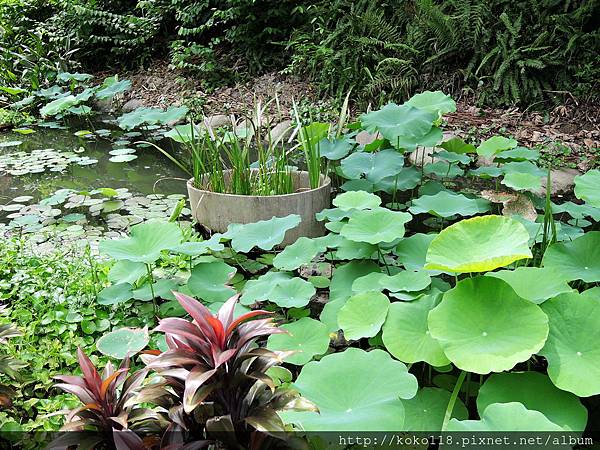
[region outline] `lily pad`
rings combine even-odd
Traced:
[[[381,203],[380,197],[374,194],[363,191],[349,191],[351,192],[346,192],[339,195],[333,199],[333,205],[344,211],[353,210],[351,209],[361,210],[377,208]]]
[[[176,223],[160,221],[161,220],[151,220],[131,227],[129,238],[117,240],[104,240],[100,241],[99,246],[100,252],[108,255],[118,260],[126,260],[148,264],[155,262],[160,256],[162,251],[179,244],[183,238],[181,230]]]
[[[312,297],[316,294],[316,290],[312,283],[297,277],[291,279],[275,281],[272,286],[272,288],[268,295],[268,300],[284,308],[299,308],[307,305]]]
[[[554,386],[546,375],[536,372],[521,372],[517,373],[509,373],[493,374],[488,378],[480,389],[477,399],[477,410],[482,414],[490,404],[501,403],[519,402],[529,410],[539,411],[552,422],[560,426],[565,430],[574,431],[583,431],[586,427],[588,415],[587,410],[575,395],[561,390]]]
[[[243,288],[242,295],[239,302],[243,305],[251,305],[256,302],[268,300],[275,283],[279,281],[288,280],[292,278],[292,275],[286,272],[271,271],[262,275],[256,279],[247,281]]]
[[[387,297],[383,294],[379,292],[365,292],[350,297],[340,309],[338,315],[338,321],[339,325],[344,332],[345,339],[356,340],[366,337],[373,337],[378,333],[386,317],[390,303]]]
[[[600,348],[597,344],[600,337],[600,298],[576,293],[569,293],[560,295],[543,303],[542,308],[549,318],[550,332],[545,346],[539,353],[548,360],[548,374],[553,383],[560,389],[571,392],[580,397],[585,397],[600,394]]]
[[[319,409],[320,413],[306,412],[293,412],[279,413],[286,423],[297,423],[303,430],[310,431],[388,431],[402,429],[404,424],[404,409],[401,399],[408,399],[414,397],[418,386],[415,377],[408,372],[404,364],[391,358],[388,353],[378,349],[368,352],[355,348],[349,348],[343,352],[326,356],[317,362],[313,361],[304,366],[294,385],[301,395],[314,403]]]
[[[501,216],[489,215],[463,220],[446,228],[436,236],[430,245],[427,252],[425,269],[435,269],[448,272],[462,273],[467,272],[483,272],[493,270],[519,260],[533,257],[528,245],[529,235],[526,228],[519,222],[513,219]]]
[[[538,304],[542,303],[548,299],[563,293],[572,292],[571,287],[567,284],[566,279],[559,271],[552,268],[520,267],[514,270],[503,270],[486,274],[488,276],[501,279],[508,283],[519,296],[534,303]]]
[[[148,329],[122,328],[106,334],[99,339],[96,344],[97,349],[103,354],[118,359],[122,359],[129,355],[132,356],[145,348],[149,341]]]
[[[410,137],[419,138],[428,134],[432,128],[434,122],[438,117],[437,110],[435,113],[422,109],[414,107],[408,104],[402,105],[398,105],[394,103],[389,103],[379,110],[364,114],[360,118],[362,127],[367,131],[371,133],[380,132],[382,136],[389,140],[392,145],[397,145],[397,141],[403,137]],[[415,101],[419,104],[419,99]]]
[[[269,250],[283,242],[286,232],[299,224],[301,220],[300,216],[296,214],[291,214],[285,217],[274,217],[271,219],[248,224],[229,224],[227,232],[222,235],[225,238],[231,239],[231,244],[234,250],[245,253],[250,251],[255,246],[265,250]]]
[[[517,363],[525,361],[542,348],[548,335],[548,319],[540,307],[519,297],[509,285],[500,279],[489,277],[477,277],[462,280],[452,289],[445,293],[442,302],[429,313],[428,324],[431,336],[439,342],[447,358],[460,369],[481,374],[511,370]]]
[[[546,268],[553,268],[564,276],[568,280],[582,280],[589,283],[600,281],[600,232],[595,231],[586,233],[582,236],[570,242],[556,243],[549,246],[544,255],[542,263]]]
[[[298,269],[302,265],[310,263],[318,253],[324,250],[322,245],[319,240],[305,237],[301,237],[295,242],[288,246],[273,259],[273,266],[280,270],[287,270],[289,271]]]
[[[574,190],[576,197],[584,201],[591,206],[600,208],[600,170],[594,169],[595,170],[590,170],[583,175],[577,176],[574,178],[575,184]]]
[[[115,163],[118,163],[129,162],[138,158],[138,156],[134,154],[123,154],[119,155],[113,156],[108,160]]]
[[[412,219],[411,215],[407,213],[393,211],[379,207],[374,209],[354,212],[348,222],[342,229],[340,235],[354,242],[364,242],[372,244],[388,243],[404,236],[405,230],[404,225]]]
[[[279,326],[290,334],[275,334],[268,337],[267,348],[271,350],[284,351],[288,351],[292,350],[297,352],[285,359],[285,362],[296,365],[303,365],[309,362],[314,356],[323,354],[328,350],[330,340],[328,331],[326,326],[319,321],[306,317],[294,322]]]
[[[382,339],[387,350],[396,358],[407,363],[412,363],[424,361],[433,366],[445,366],[451,362],[445,355],[438,341],[431,337],[428,325],[428,314],[440,301],[441,295],[426,295],[411,302],[396,302],[390,305],[388,315],[383,327]]]
[[[489,211],[490,205],[488,201],[484,199],[472,199],[460,194],[456,194],[446,191],[441,191],[434,195],[428,195],[422,196],[412,201],[412,205],[408,210],[413,214],[418,214],[427,213],[435,215],[439,217],[448,217],[456,215],[465,216],[469,216],[482,213]]]

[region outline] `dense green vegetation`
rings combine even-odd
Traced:
[[[118,0],[90,0],[41,2],[37,0],[3,0],[0,4],[0,24],[3,39],[0,48],[0,83],[32,89],[43,87],[56,76],[57,70],[80,65],[87,70],[141,66],[156,57],[167,58],[173,67],[198,78],[207,89],[267,70],[283,70],[312,78],[324,92],[341,97],[352,89],[354,101],[375,101],[382,104],[391,99],[402,100],[422,89],[443,89],[449,92],[473,93],[481,103],[508,105],[516,103],[537,105],[546,100],[562,101],[568,93],[585,99],[596,96],[599,76],[596,60],[600,47],[598,20],[600,7],[594,0],[563,2],[552,0],[507,1],[461,0],[444,1],[416,0],[394,4],[377,1],[289,2],[255,1],[195,2],[183,0],[169,0],[126,2]]]

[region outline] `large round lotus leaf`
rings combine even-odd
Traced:
[[[408,363],[423,361],[437,367],[444,366],[450,363],[438,342],[431,337],[428,326],[428,313],[439,303],[440,295],[426,295],[412,302],[397,302],[390,305],[386,321],[383,326],[383,342],[386,348],[393,356],[402,361]]]
[[[220,241],[222,235],[218,234],[214,234],[210,239],[202,241],[184,242],[176,246],[169,249],[172,252],[182,254],[188,256],[197,256],[208,252],[209,251],[220,251],[224,249],[224,245]]]
[[[156,261],[160,256],[161,251],[179,244],[183,238],[181,230],[176,223],[157,220],[151,220],[131,227],[129,238],[114,240],[104,240],[99,242],[99,249],[101,253],[104,253],[118,260],[126,260],[150,264]]]
[[[204,130],[200,126],[189,123],[187,124],[177,125],[163,135],[166,137],[168,137],[179,143],[187,143],[202,136],[204,134]]]
[[[458,176],[462,176],[464,173],[463,169],[461,169],[459,165],[446,162],[447,161],[437,161],[433,163],[429,163],[424,166],[423,170],[426,175],[434,175],[439,178],[454,178]]]
[[[435,151],[434,155],[436,159],[440,159],[448,162],[455,163],[469,164],[472,160],[468,155],[446,151],[445,149],[440,151]]]
[[[322,139],[319,143],[319,152],[321,157],[326,158],[330,160],[338,160],[346,156],[351,151],[354,146],[354,142],[350,139],[346,137],[343,137],[338,139],[330,140],[326,138]]]
[[[193,268],[187,285],[192,295],[201,299],[206,302],[223,302],[235,295],[236,290],[226,285],[236,273],[236,268],[230,266],[220,259],[208,262],[202,262],[198,264]]]
[[[146,266],[142,263],[125,260],[121,260],[116,262],[111,268],[108,274],[108,280],[115,284],[124,283],[134,284],[142,275],[148,274]]]
[[[374,254],[377,252],[377,246],[364,242],[355,242],[342,237],[338,235],[341,238],[335,246],[335,251],[332,257],[337,260],[369,259],[372,259]],[[330,256],[329,253],[325,256]]]
[[[476,150],[479,156],[490,157],[502,151],[514,148],[518,145],[516,140],[500,136],[493,136],[480,144]]]
[[[372,244],[388,243],[404,236],[405,230],[404,225],[412,219],[411,215],[407,213],[393,211],[383,208],[376,208],[376,209],[361,211],[356,211],[342,229],[340,233],[343,237],[356,242],[364,242]]]
[[[288,246],[273,259],[273,266],[280,270],[296,270],[302,265],[310,263],[319,252],[324,250],[323,246],[319,240],[305,237],[301,237],[295,242]]]
[[[551,421],[566,430],[575,431],[582,431],[586,428],[588,414],[586,409],[575,395],[561,390],[555,387],[546,375],[536,372],[521,372],[517,373],[504,373],[491,375],[480,388],[477,400],[478,411],[482,414],[490,404],[518,402],[524,405],[527,409],[541,412]]]
[[[407,238],[402,239],[395,248],[394,253],[398,257],[398,261],[408,270],[417,270],[422,269],[425,265],[427,251],[431,242],[438,234],[425,234],[419,233]]]
[[[554,297],[560,294],[572,291],[561,272],[552,268],[520,267],[514,270],[503,270],[496,272],[489,272],[486,276],[496,277],[505,281],[514,289],[517,295],[534,303],[539,304],[550,298]]]
[[[531,149],[524,147],[516,147],[516,148],[509,150],[502,151],[494,156],[494,162],[519,161],[528,161],[526,160],[534,161],[539,159],[540,155],[539,150]]]
[[[133,298],[142,301],[150,301],[154,299],[159,298],[170,300],[176,300],[173,291],[177,291],[179,286],[174,280],[168,279],[160,279],[153,283],[151,289],[150,283],[146,282],[139,288],[132,291]]]
[[[405,409],[405,420],[404,429],[417,432],[422,432],[441,431],[442,426],[445,414],[451,395],[449,391],[440,388],[432,387],[424,387],[418,391],[416,395],[411,399],[403,401]],[[468,412],[465,406],[461,400],[457,398],[451,416],[459,420],[463,420],[468,418]]]
[[[254,280],[247,281],[243,288],[242,295],[239,302],[244,305],[250,305],[256,302],[268,300],[271,292],[276,282],[291,279],[292,275],[288,273],[284,272],[270,271]]]
[[[338,321],[339,325],[344,332],[345,338],[349,340],[357,340],[366,337],[374,337],[379,331],[386,318],[390,303],[387,297],[383,294],[379,292],[365,292],[353,296],[349,298],[339,311],[338,316]]]
[[[511,173],[506,174],[500,183],[512,189],[519,191],[525,190],[534,191],[540,188],[542,179],[538,176],[527,173],[509,172]]]
[[[290,308],[299,308],[307,305],[316,292],[316,290],[312,283],[300,278],[296,277],[286,280],[275,281],[268,296],[268,300],[276,304],[281,307]]]
[[[456,111],[456,104],[452,98],[440,91],[425,91],[411,97],[405,104],[434,113],[438,116],[438,118],[447,113]]]
[[[571,293],[561,295],[549,300],[542,305],[542,309],[548,315],[550,326],[550,331],[546,344],[540,352],[548,361],[548,374],[553,383],[560,389],[572,392],[580,397],[585,397],[600,394],[600,347],[598,343],[600,339],[600,297],[594,298],[588,295]]]
[[[349,191],[351,192],[346,192],[339,195],[333,199],[333,205],[345,211],[353,209],[362,210],[375,208],[381,205],[381,199],[377,195],[363,191]]]
[[[243,225],[239,224],[230,224],[226,233],[222,236],[231,240],[231,244],[234,250],[246,253],[256,246],[264,250],[270,250],[283,241],[287,231],[297,226],[301,222],[301,217],[295,214],[291,214],[285,217],[274,217],[271,219]]]
[[[478,277],[462,280],[452,289],[446,292],[440,304],[429,313],[428,324],[431,336],[439,342],[446,356],[458,367],[467,371],[484,374],[512,369],[516,364],[527,360],[544,346],[548,333],[548,319],[540,307],[517,296],[513,289],[505,282],[499,279],[490,277]]]
[[[460,154],[475,153],[476,150],[474,145],[465,143],[463,140],[458,137],[454,137],[444,142],[439,145],[439,146],[447,151]]]
[[[362,127],[367,131],[371,133],[379,132],[394,145],[398,138],[403,136],[414,137],[421,137],[427,134],[431,130],[434,121],[438,118],[438,114],[406,104],[400,106],[394,103],[389,103],[379,110],[361,115],[360,119]]]
[[[412,201],[412,205],[408,210],[413,214],[429,213],[441,217],[449,217],[454,215],[469,216],[489,211],[489,201],[482,199],[471,199],[461,194],[455,194],[448,191],[441,191],[434,195],[428,195],[422,196]]]
[[[325,325],[318,321],[307,317],[303,317],[298,321],[283,325],[279,327],[285,330],[290,334],[275,334],[268,337],[267,349],[281,351],[297,351],[294,354],[286,358],[284,362],[296,365],[303,365],[307,363],[316,355],[322,355],[328,350],[330,338],[329,334]]]
[[[303,412],[280,413],[286,423],[296,423],[303,429],[309,431],[387,431],[403,429],[404,419],[404,408],[401,399],[409,399],[415,395],[418,387],[416,379],[401,362],[393,360],[388,353],[381,350],[373,350],[369,352],[355,348],[349,348],[343,352],[326,356],[317,362],[311,362],[304,366],[294,385],[301,395],[314,403],[321,413]]]
[[[149,336],[147,328],[142,329],[126,328],[122,328],[108,333],[101,337],[96,344],[97,349],[103,354],[118,359],[124,359],[127,355],[131,356],[145,348],[149,341]]]
[[[539,432],[559,432],[564,431],[560,426],[552,422],[545,416],[541,412],[527,409],[523,404],[516,402],[509,403],[497,403],[489,405],[483,413],[480,420],[468,420],[460,421],[452,418],[448,424],[447,432],[501,432],[520,431]]]
[[[467,272],[485,272],[507,265],[518,260],[533,257],[528,245],[529,235],[526,228],[519,222],[508,217],[489,215],[462,220],[442,230],[431,243],[427,252],[425,269],[435,269],[450,272],[462,273]]]
[[[403,169],[404,163],[404,157],[396,150],[388,149],[372,153],[364,152],[354,152],[341,161],[341,167],[344,177],[351,179],[360,179],[364,178],[371,183],[376,183],[388,177],[397,175]]]
[[[568,280],[582,280],[589,283],[600,281],[600,232],[596,231],[586,233],[582,236],[570,242],[560,243],[556,243],[547,248],[542,262],[544,267],[555,269],[565,276]]]
[[[585,201],[589,205],[600,208],[600,169],[589,170],[586,174],[574,177],[575,183],[574,191],[577,198]]]
[[[330,286],[330,293],[329,300],[326,304],[320,316],[320,320],[327,325],[329,332],[335,332],[340,329],[338,322],[338,312],[348,299],[353,295],[352,284],[356,279],[374,272],[380,272],[379,266],[373,262],[361,261],[353,261],[339,266],[334,270]]]

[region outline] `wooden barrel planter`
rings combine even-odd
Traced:
[[[200,224],[214,232],[225,232],[229,224],[235,223],[244,224],[270,219],[274,217],[283,217],[293,214],[301,215],[301,223],[296,227],[287,231],[282,246],[293,243],[300,237],[318,237],[324,235],[326,230],[323,223],[316,220],[315,214],[330,206],[331,182],[328,177],[321,175],[320,186],[314,189],[310,189],[309,174],[305,171],[291,172],[294,189],[293,193],[281,195],[265,196],[242,195],[212,192],[194,187],[192,179],[188,180],[187,187],[193,216]],[[225,180],[227,184],[229,171],[224,171]]]

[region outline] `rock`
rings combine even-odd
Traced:
[[[380,133],[372,134],[366,131],[361,131],[356,135],[355,140],[359,145],[368,145],[375,141],[377,139],[381,138],[381,137]]]
[[[287,138],[293,131],[292,126],[292,120],[284,120],[276,125],[270,130],[270,134],[272,142],[279,142],[279,141]]]
[[[99,112],[104,113],[108,113],[112,112],[112,105],[113,103],[111,98],[103,100],[95,100],[93,103],[93,109]]]
[[[551,170],[551,195],[554,196],[570,192],[574,186],[574,178],[581,174],[577,169],[564,168],[560,169]],[[534,193],[545,197],[546,191],[546,177],[542,177],[542,187]]]
[[[122,106],[121,111],[124,113],[128,113],[133,111],[141,107],[145,106],[143,102],[144,101],[142,101],[138,99],[131,99],[128,101]]]
[[[208,127],[213,129],[232,124],[231,119],[227,115],[221,114],[216,115],[208,116],[203,120],[204,125]]]
[[[428,163],[436,161],[436,158],[432,157],[432,155],[435,149],[432,147],[421,147],[416,150],[408,154],[409,161],[415,166],[421,167],[423,163],[427,164]]]

